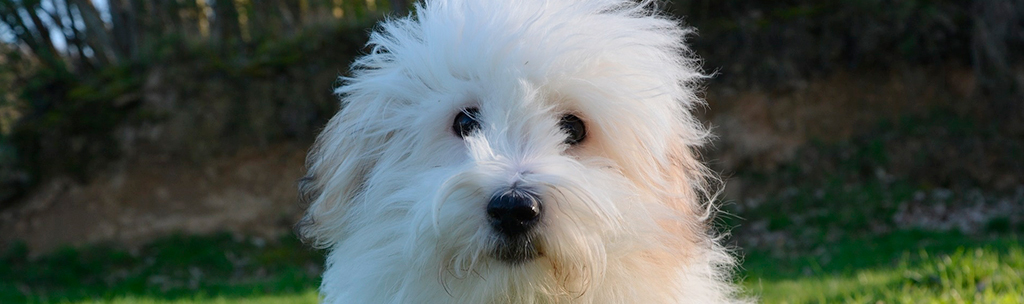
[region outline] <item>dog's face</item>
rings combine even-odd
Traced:
[[[635,271],[652,271],[639,280],[678,280],[670,274],[656,271],[657,267],[673,271],[702,255],[709,238],[705,230],[705,204],[700,203],[706,174],[691,152],[706,134],[688,110],[701,101],[694,95],[693,84],[701,77],[680,40],[687,34],[674,23],[654,16],[634,4],[617,1],[584,4],[570,1],[441,1],[418,8],[416,18],[389,21],[370,37],[374,51],[356,62],[353,74],[339,90],[344,106],[322,132],[308,162],[310,172],[301,189],[311,206],[301,227],[304,236],[331,250],[324,287],[366,284],[395,290],[435,284],[441,294],[478,303],[493,301],[486,294],[518,294],[581,297],[588,289],[619,278],[611,274]],[[657,266],[647,270],[638,269],[647,264]]]

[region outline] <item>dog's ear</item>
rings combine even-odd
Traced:
[[[688,215],[704,216],[705,209],[716,194],[715,175],[705,166],[700,162],[697,147],[687,145],[685,141],[681,140],[670,145],[668,158],[669,164],[666,173],[670,187],[668,192],[673,194],[672,207]]]
[[[678,223],[685,223],[685,227],[677,227],[673,228],[687,230],[683,235],[703,235],[703,232],[712,227],[711,220],[714,216],[716,199],[722,184],[717,175],[700,161],[699,148],[709,135],[698,125],[692,124],[690,128],[679,128],[669,140],[666,161],[662,173],[665,178],[664,194],[667,196],[664,200],[667,206],[677,211],[679,215],[685,217]]]
[[[304,216],[296,226],[296,231],[304,242],[318,248],[326,248],[343,238],[347,211],[363,190],[367,174],[376,163],[377,155],[375,149],[382,145],[383,138],[371,135],[360,122],[361,120],[354,109],[344,109],[331,119],[319,136],[311,149],[306,161],[307,173],[298,183],[299,200],[308,207]],[[359,105],[348,104],[354,108]]]

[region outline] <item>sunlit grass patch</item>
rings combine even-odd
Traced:
[[[908,234],[897,234],[881,236],[879,241],[905,241],[903,252],[865,249],[862,254],[830,252],[814,257],[797,258],[791,266],[784,262],[772,268],[771,258],[760,256],[750,256],[754,260],[746,266],[749,274],[744,283],[751,292],[760,296],[764,303],[1024,303],[1024,247],[1016,236],[985,242],[972,242],[962,236],[952,235],[943,240],[931,240],[927,238],[943,236],[936,234],[920,239],[907,239]],[[875,266],[850,268],[843,265],[866,265],[865,261],[875,261]],[[948,246],[957,242],[965,242],[951,251]],[[824,268],[819,261],[832,259]],[[848,244],[838,244],[838,248],[849,248]]]

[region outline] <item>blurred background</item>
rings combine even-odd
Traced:
[[[302,212],[295,190],[309,144],[339,106],[331,90],[354,57],[364,52],[369,29],[382,17],[409,14],[410,2],[395,0],[0,0],[0,303],[190,303],[314,303],[323,254],[299,243],[290,230]],[[719,137],[703,151],[703,158],[727,179],[718,229],[733,231],[727,241],[745,259],[736,279],[766,303],[1024,303],[1024,39],[1024,0],[887,0],[661,1],[659,6],[699,31],[688,40],[714,77],[705,82],[708,105],[699,114]]]

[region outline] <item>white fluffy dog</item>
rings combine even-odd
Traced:
[[[412,17],[385,21],[370,35],[371,52],[355,61],[352,74],[337,91],[344,107],[326,126],[308,158],[308,176],[300,183],[301,192],[311,205],[299,228],[304,238],[330,251],[320,291],[325,303],[718,303],[739,301],[729,277],[735,260],[718,244],[709,223],[713,211],[708,170],[697,160],[694,149],[709,135],[689,110],[703,102],[694,92],[702,77],[696,60],[683,43],[689,30],[655,12],[652,3],[621,0],[438,0],[418,6]]]

